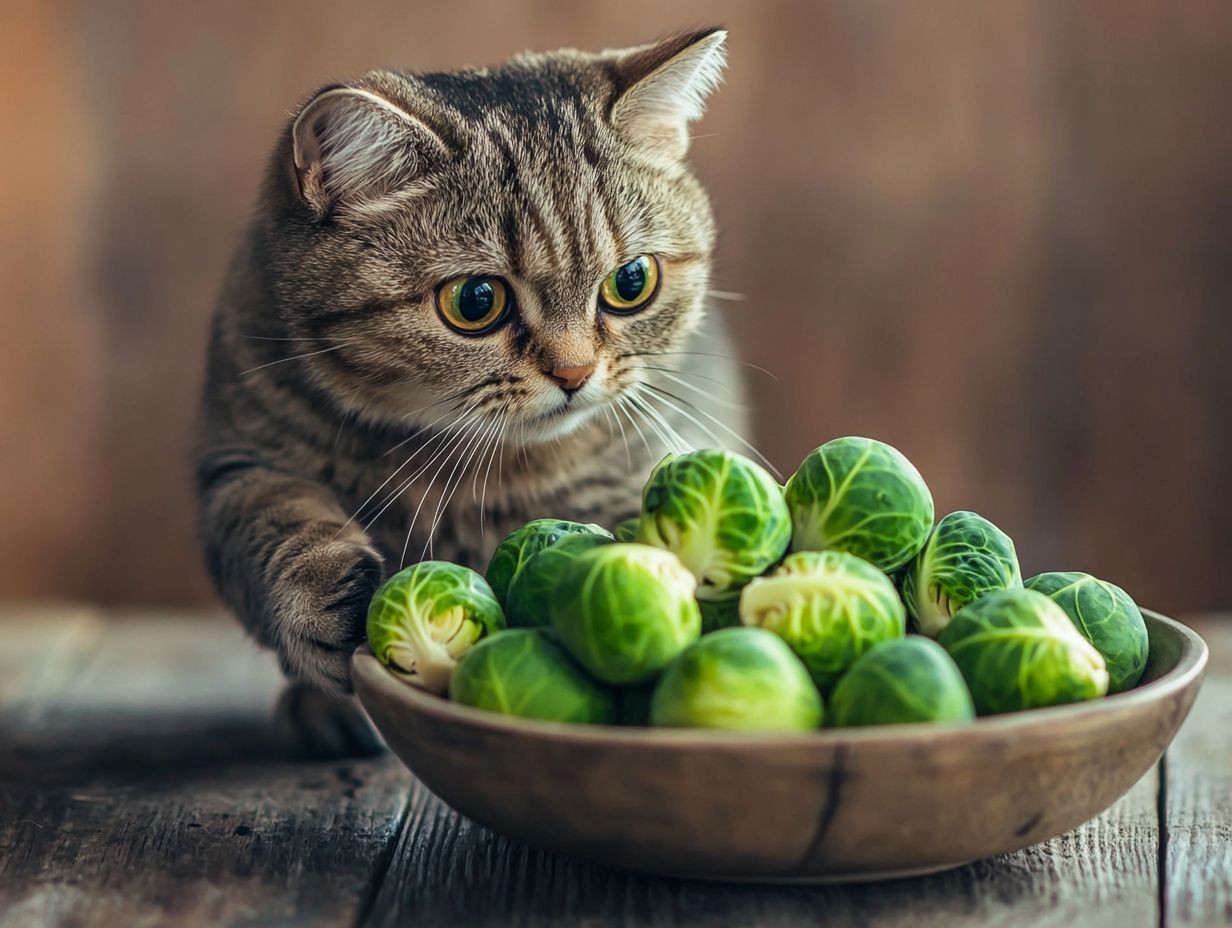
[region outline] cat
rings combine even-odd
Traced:
[[[496,68],[413,75],[380,70],[318,91],[292,116],[270,160],[257,213],[231,264],[212,324],[197,459],[201,532],[208,568],[221,597],[259,643],[274,649],[290,682],[278,713],[309,750],[322,754],[364,753],[379,749],[349,693],[349,654],[363,640],[367,602],[384,577],[422,558],[446,559],[481,570],[499,539],[531,518],[552,516],[608,525],[637,513],[642,482],[663,453],[695,446],[743,444],[740,372],[721,316],[707,306],[715,225],[708,198],[687,164],[690,127],[724,68],[725,31],[711,28],[620,51],[525,53]]]

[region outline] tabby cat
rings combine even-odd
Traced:
[[[317,92],[289,122],[270,162],[258,211],[225,281],[212,330],[197,468],[204,549],[217,590],[259,643],[274,648],[290,681],[279,715],[321,753],[349,753],[375,746],[350,699],[349,655],[363,637],[367,601],[384,576],[427,556],[482,568],[499,538],[528,519],[548,515],[612,525],[637,511],[640,487],[653,464],[668,450],[737,441],[740,383],[720,317],[706,310],[715,227],[707,197],[686,163],[688,132],[723,69],[725,32],[712,28],[624,51],[523,54],[500,67],[414,75],[379,70]]]

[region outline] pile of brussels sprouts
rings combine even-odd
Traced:
[[[988,520],[971,511],[952,512],[935,523],[932,495],[915,467],[897,450],[873,439],[846,436],[811,451],[784,488],[754,461],[713,448],[665,458],[645,485],[640,516],[613,528],[547,518],[532,521],[501,541],[484,576],[458,565],[428,560],[400,572],[383,585],[370,604],[367,633],[374,654],[400,679],[470,706],[514,716],[551,721],[777,731],[919,722],[966,722],[975,717],[1096,698],[1135,686],[1149,656],[1146,626],[1137,605],[1121,588],[1083,573],[1044,573],[1023,582],[1013,540]]]

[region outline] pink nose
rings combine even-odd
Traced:
[[[555,367],[545,374],[567,392],[577,391],[589,378],[593,374],[595,367],[593,363],[576,366],[563,366]]]

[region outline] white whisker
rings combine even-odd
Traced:
[[[750,442],[715,416],[685,399],[653,385],[645,384],[645,386],[654,392],[645,396],[655,396],[663,403],[694,423],[698,428],[715,438],[714,434],[688,412],[669,400],[676,400],[708,419],[736,440],[759,459],[777,479],[782,480],[782,474],[775,465]]]
[[[420,498],[408,527],[405,541],[401,556],[399,570],[406,564],[406,556],[411,538],[420,513],[437,479],[449,461],[449,455],[446,455],[441,461],[432,475]],[[459,432],[459,436],[465,436],[467,432],[466,426],[469,425],[469,420]],[[430,460],[423,469],[424,473],[431,462]],[[459,443],[454,441],[453,447],[458,447]]]
[[[631,404],[627,396],[623,396],[618,399],[618,404],[621,411],[623,411],[641,440],[648,456],[653,458],[654,454],[646,437],[637,421],[634,417],[631,408]]]
[[[644,412],[648,417],[648,421],[656,421],[671,440],[670,449],[675,452],[682,453],[693,450],[693,444],[685,439],[679,433],[659,410],[654,408],[649,401],[651,395],[643,393],[639,388],[636,392],[638,400],[642,401]],[[713,434],[709,435],[713,440]]]
[[[441,434],[447,434],[454,430],[449,438],[441,444],[435,452],[413,473],[404,480],[383,502],[380,508],[368,522],[367,527],[371,527],[381,515],[418,479],[443,455],[448,455],[451,449],[456,447],[467,434],[469,420],[460,422],[455,419]]]
[[[490,428],[480,419],[480,425],[476,428],[473,436],[462,450],[459,458],[447,478],[428,531],[428,537],[420,556],[421,561],[426,554],[435,551],[433,547],[435,532],[439,525],[455,492],[465,477],[466,470],[474,459],[475,451]]]
[[[418,454],[442,436],[448,433],[450,428],[459,422],[467,414],[464,410],[450,423],[414,450],[360,505],[339,530],[335,539],[350,525],[354,522],[373,500],[401,471],[407,467]],[[416,431],[411,438],[433,425],[450,413],[448,411],[432,423]],[[409,438],[398,445],[404,444]]]
[[[498,446],[503,447],[503,437],[509,421],[508,414],[503,414],[500,429],[496,437],[485,471],[483,485],[480,498],[480,517],[481,537],[486,537],[485,528],[486,502],[486,490],[493,461],[496,456]]]
[[[240,372],[240,376],[244,376],[278,364],[324,354],[339,350],[347,346],[343,343],[315,351],[299,354],[277,359]]]
[[[651,371],[682,387],[692,390],[704,397],[732,409],[745,409],[745,405],[721,398],[703,388],[689,382],[681,377],[676,376],[666,369],[640,367],[633,370],[642,371]],[[713,378],[707,378],[717,383],[721,382]]]

